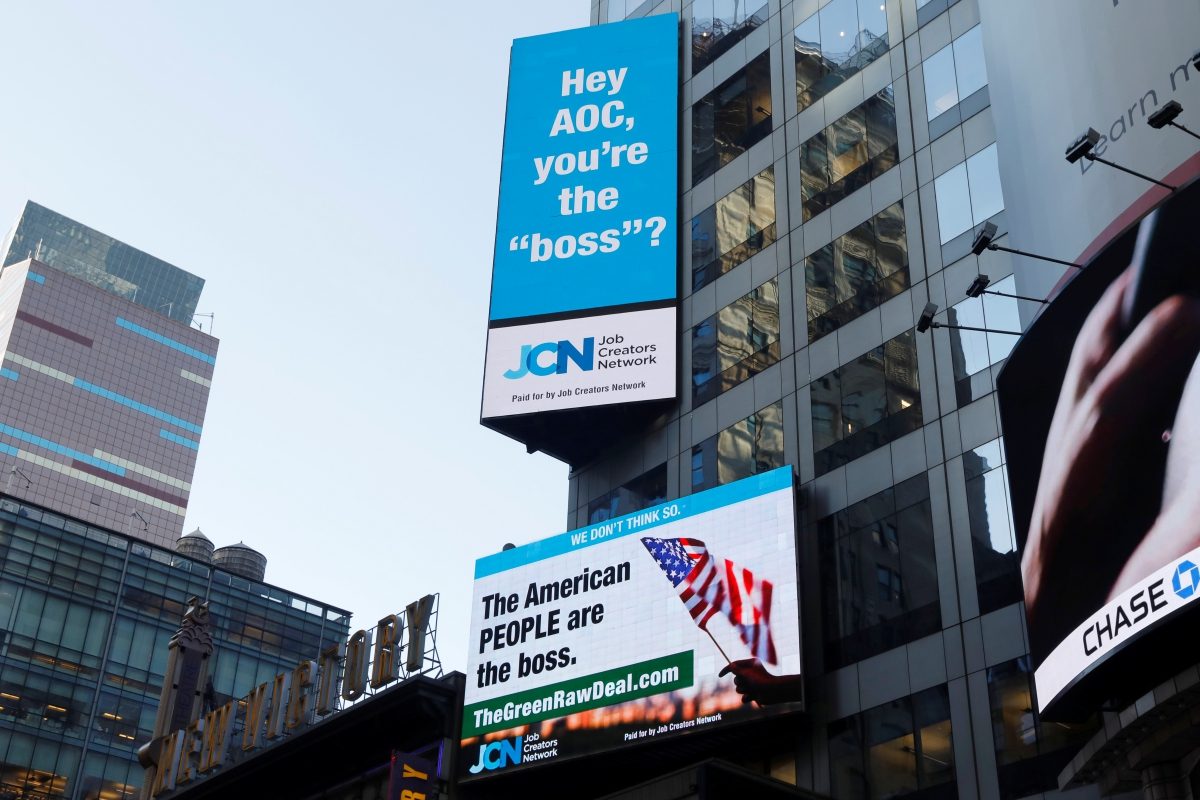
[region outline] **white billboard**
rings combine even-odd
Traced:
[[[486,418],[621,403],[674,398],[676,387],[676,311],[673,307],[489,329],[482,414]]]
[[[742,702],[731,675],[719,676],[730,660],[757,658],[772,675],[798,676],[801,668],[794,501],[791,468],[786,467],[477,560],[462,734],[462,778],[478,777],[753,719],[771,712]],[[795,709],[793,703],[770,707],[773,712]]]

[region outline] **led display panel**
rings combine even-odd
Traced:
[[[482,413],[483,420],[622,403],[669,399],[676,397],[677,219],[678,15],[665,15],[520,39],[512,47],[493,269]]]
[[[1132,700],[1200,657],[1194,630],[1200,611],[1200,361],[1200,250],[1193,231],[1200,216],[1200,183],[1192,182],[1111,240],[1057,295],[1014,350],[997,381],[1019,543],[1029,636],[1039,710],[1065,718],[1084,716],[1101,701]]]
[[[797,709],[801,700],[763,707],[743,703],[731,675],[719,676],[727,661],[757,658],[771,675],[792,676],[802,685],[792,468],[785,467],[479,559],[476,568],[460,759],[462,779],[482,778],[626,746],[637,746]]]

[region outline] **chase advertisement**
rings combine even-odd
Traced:
[[[1200,599],[1200,278],[1200,248],[1193,233],[1200,214],[1200,182],[1178,190],[1099,253],[1062,290],[1014,351],[998,382],[1014,507],[1020,526],[1023,584],[1039,711],[1056,704],[1066,716],[1108,698],[1088,697],[1104,687],[1123,687],[1136,698],[1196,659],[1195,623]],[[1105,680],[1086,681],[1100,668],[1108,671]]]
[[[482,418],[675,397],[677,174],[678,15],[666,15],[515,40],[512,49],[493,272]],[[560,394],[557,377],[573,372],[594,372],[607,391]],[[596,318],[598,325],[579,327],[578,320]],[[605,357],[594,351],[607,346]]]
[[[1152,124],[1173,103],[1183,106],[1178,123],[1200,130],[1200,86],[1195,59],[1200,4],[1153,0],[1141,3],[1080,0],[979,0],[988,73],[1005,77],[989,84],[1009,230],[1007,245],[1030,253],[1076,261],[1083,269],[1062,269],[1035,259],[1015,257],[1016,294],[1050,300],[1050,304],[1022,303],[1021,312],[1028,329],[996,380],[1021,565],[1038,709],[1046,719],[1077,720],[1100,706],[1133,701],[1199,659],[1200,582],[1200,429],[1200,273],[1195,231],[1200,212],[1195,181],[1200,172],[1200,143],[1182,131]],[[1069,163],[1063,152],[1091,127],[1099,133],[1093,154],[1178,188],[1173,191],[1085,157]],[[1136,53],[1112,69],[1096,69],[1095,53]],[[980,272],[990,272],[993,255],[980,256]],[[1025,58],[1011,58],[1013,42],[1021,42]]]
[[[482,778],[611,749],[707,730],[797,708],[796,701],[763,707],[743,702],[733,677],[746,668],[800,685],[801,660],[792,472],[786,467],[477,560],[460,761],[462,779]]]

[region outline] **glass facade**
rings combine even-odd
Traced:
[[[680,90],[685,153],[679,206],[693,222],[680,264],[683,400],[639,434],[635,431],[591,464],[574,465],[567,528],[582,527],[630,491],[630,464],[665,470],[666,501],[786,464],[796,477],[806,712],[762,761],[792,768],[753,768],[836,798],[1056,797],[1056,771],[1072,753],[1053,730],[1029,729],[1030,691],[1003,442],[992,393],[1015,336],[947,329],[918,333],[914,326],[925,303],[937,302],[947,323],[1019,332],[1024,301],[992,295],[969,299],[965,291],[977,275],[989,274],[993,290],[1014,294],[1023,262],[1000,253],[969,254],[971,232],[990,219],[1007,234],[991,99],[1005,75],[988,73],[981,54],[991,32],[978,0],[798,0],[683,3],[626,0],[629,16],[682,12],[684,64]],[[604,1],[595,6],[593,22],[605,22]]]
[[[190,326],[204,283],[202,279],[98,231],[30,201],[26,206],[4,249],[2,267],[31,258],[172,319]]]
[[[197,596],[210,602],[216,646],[210,673],[217,701],[243,696],[256,685],[305,658],[315,658],[322,647],[347,639],[350,613],[266,584],[254,583],[172,552],[5,498],[0,501],[0,798],[106,799],[133,796],[141,784],[143,771],[136,763],[135,749],[151,738],[167,657],[167,642],[179,626],[187,598]]]

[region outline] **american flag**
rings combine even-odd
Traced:
[[[769,625],[773,586],[768,580],[757,580],[750,570],[742,568],[726,559],[724,563],[727,601],[725,612],[754,657],[765,663],[774,665],[777,661],[777,655]]]
[[[705,630],[709,620],[722,608],[725,597],[725,589],[716,562],[702,541],[684,538],[666,539],[644,537],[641,541],[656,561],[659,567],[677,590],[680,598],[698,626]]]
[[[770,581],[757,579],[752,572],[727,559],[717,559],[709,553],[704,542],[688,538],[664,539],[645,537],[642,542],[675,588],[697,625],[706,631],[708,621],[719,611],[726,616],[754,657],[767,664],[777,664],[777,654],[769,626],[773,586]]]

